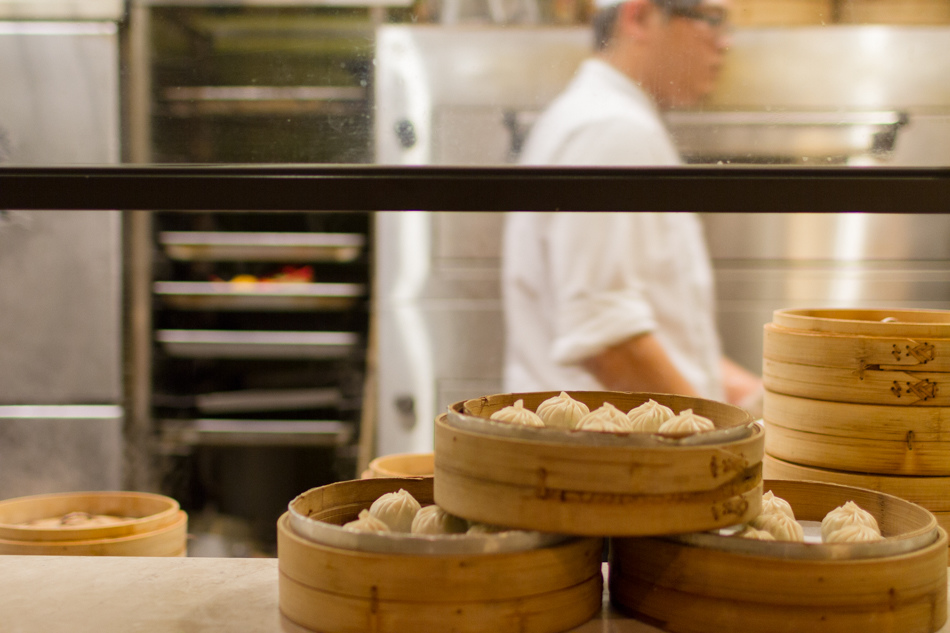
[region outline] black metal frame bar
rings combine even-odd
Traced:
[[[232,211],[363,211],[388,210],[475,211],[604,211],[787,212],[950,213],[950,168],[831,168],[692,166],[675,168],[411,167],[336,165],[123,165],[46,167],[0,166],[0,209],[119,209]]]

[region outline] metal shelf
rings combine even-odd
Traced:
[[[186,446],[342,446],[349,443],[354,433],[352,424],[336,421],[308,421],[213,419],[164,420],[160,423],[162,443],[168,448]]]
[[[288,233],[266,232],[210,232],[166,231],[159,234],[158,239],[166,254],[173,259],[183,261],[242,261],[265,262],[320,262],[349,263],[359,258],[365,246],[365,236],[357,233]]]
[[[154,292],[168,307],[181,310],[260,311],[338,311],[353,308],[365,293],[365,287],[361,284],[337,283],[298,283],[261,281],[257,282],[156,282],[153,286]]]
[[[294,114],[349,114],[366,109],[367,92],[365,88],[356,87],[309,86],[197,86],[193,87],[173,87],[164,89],[162,94],[164,110],[175,117],[213,116],[262,116]]]
[[[170,356],[184,358],[255,359],[298,359],[327,360],[348,358],[356,351],[359,335],[349,332],[268,331],[185,330],[157,330],[156,339]]]

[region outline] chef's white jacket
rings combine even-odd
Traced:
[[[505,223],[502,282],[506,329],[504,382],[506,391],[599,390],[605,389],[580,363],[631,336],[651,332],[657,337],[678,369],[705,398],[722,400],[719,340],[715,325],[713,278],[700,222],[692,213],[556,213],[509,213]],[[533,126],[520,160],[525,165],[678,165],[681,160],[651,98],[624,75],[600,59],[585,60],[567,89],[550,105]]]

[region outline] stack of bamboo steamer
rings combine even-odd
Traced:
[[[96,491],[35,495],[10,499],[0,502],[0,554],[11,555],[100,556],[145,556],[178,557],[187,555],[187,513],[181,510],[177,501],[164,495],[125,491]],[[53,521],[74,513],[109,516],[111,522],[104,524],[71,524],[51,525]]]
[[[776,310],[772,323],[765,325],[763,375],[766,391],[763,409],[766,432],[766,477],[823,481],[882,491],[911,501],[931,510],[943,528],[950,527],[950,316],[950,312],[925,310],[805,310]]]
[[[308,491],[297,497],[278,522],[279,607],[284,617],[304,629],[329,633],[415,633],[419,631],[450,631],[454,633],[553,633],[573,628],[591,619],[602,607],[603,583],[601,571],[602,541],[595,538],[560,539],[548,547],[469,552],[402,552],[398,541],[383,551],[360,546],[360,539],[374,539],[377,535],[344,534],[353,547],[318,536],[327,534],[342,540],[340,526],[353,519],[381,495],[404,489],[425,506],[433,503],[432,478],[403,479],[386,477],[340,482]],[[321,526],[309,534],[294,528],[294,520],[301,521],[303,516]],[[451,535],[448,540],[467,538],[463,535]],[[422,545],[438,545],[438,541],[426,541]]]
[[[434,453],[403,453],[380,456],[370,461],[367,470],[362,474],[362,478],[383,477],[395,477],[399,478],[416,477],[432,477],[434,472]]]
[[[730,19],[738,27],[806,26],[828,24],[834,22],[835,8],[835,0],[733,0]]]
[[[608,402],[624,413],[652,399],[678,413],[688,409],[715,422],[717,432],[699,434],[687,439],[662,441],[637,433],[617,435],[553,429],[530,429],[504,424],[484,424],[491,414],[520,400],[531,411],[558,391],[493,395],[454,404],[435,423],[435,501],[447,511],[467,519],[538,531],[595,536],[638,536],[702,531],[749,521],[760,512],[762,491],[763,432],[744,409],[709,400],[665,394],[608,392],[569,392],[593,411]]]
[[[902,25],[937,25],[950,24],[950,0],[839,0],[839,22],[847,24],[879,24]]]
[[[611,600],[623,611],[678,633],[807,631],[811,633],[895,632],[908,633],[931,633],[940,629],[947,621],[947,536],[927,510],[904,500],[878,492],[816,482],[766,481],[766,487],[790,504],[798,521],[818,522],[831,510],[851,500],[873,514],[887,540],[874,543],[794,543],[751,540],[733,536],[706,533],[670,538],[615,539],[612,544],[609,579]]]

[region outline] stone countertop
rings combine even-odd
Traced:
[[[282,617],[278,607],[278,558],[154,558],[106,557],[0,556],[0,632],[10,633],[307,633]],[[614,612],[605,600],[603,614],[576,629],[574,633],[653,633],[660,630]]]
[[[106,557],[0,556],[0,633],[308,633],[281,616],[278,606],[278,558],[154,558]],[[570,633],[659,633],[659,629],[619,614],[609,606],[605,591],[604,607],[601,614]],[[944,625],[939,633],[950,633],[950,625]]]

